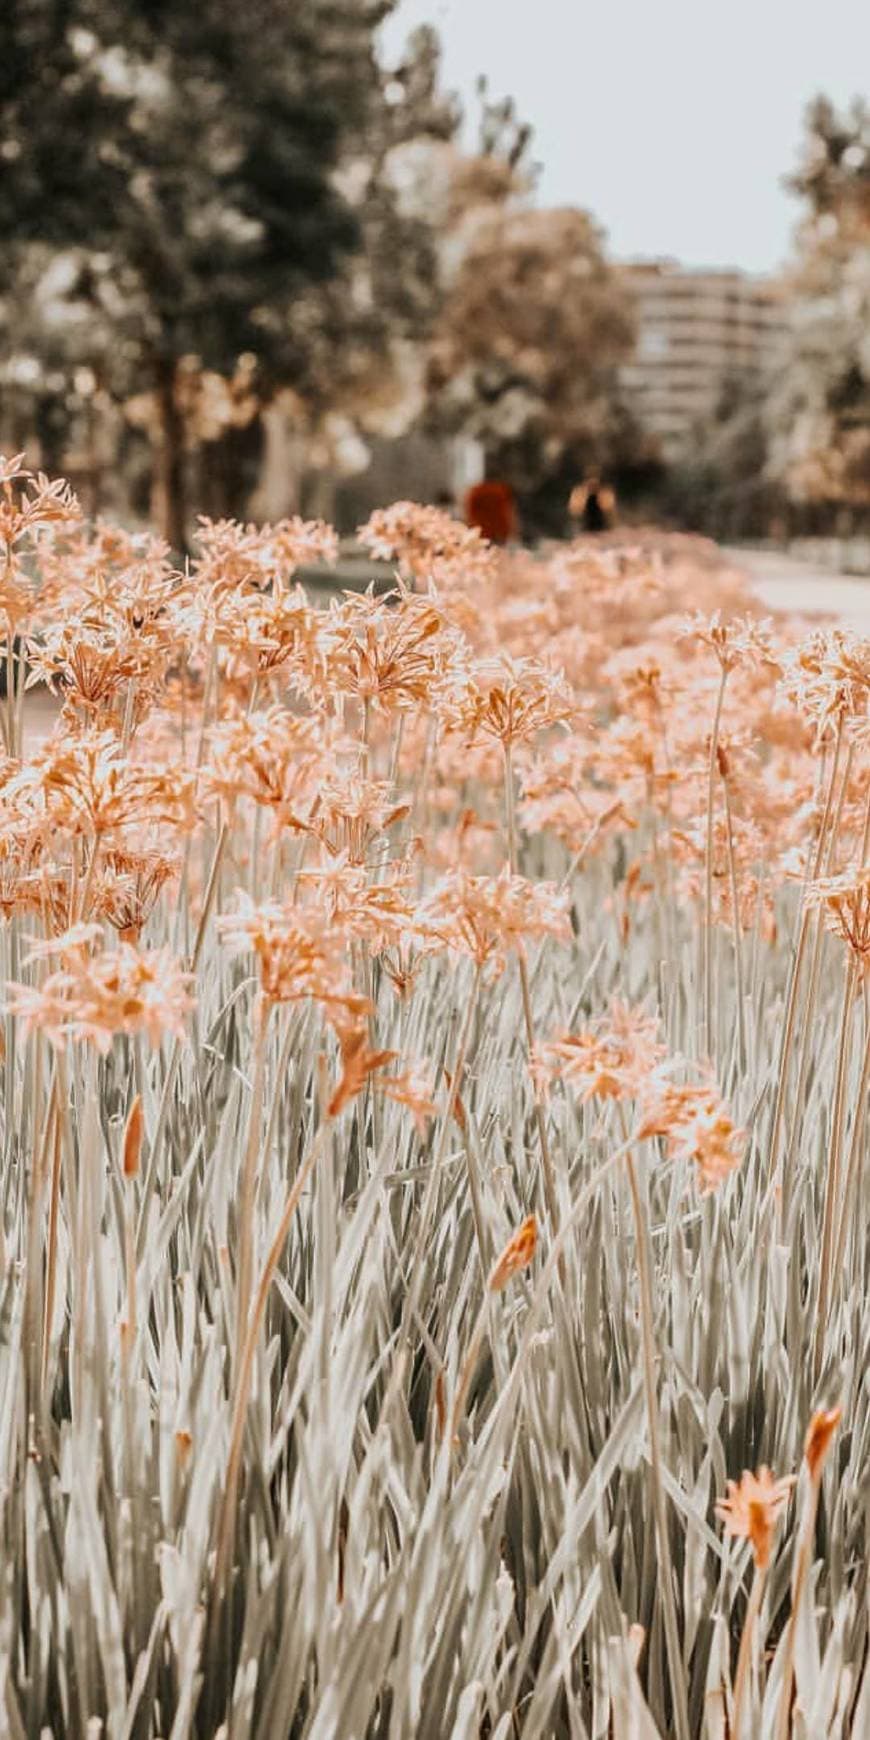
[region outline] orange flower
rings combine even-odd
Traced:
[[[80,518],[80,510],[76,499],[68,484],[62,479],[51,481],[42,473],[35,476],[23,466],[24,453],[8,459],[0,458],[0,542],[10,548],[28,534],[33,534],[50,525],[72,525]],[[12,489],[13,482],[31,491],[28,495],[23,488],[16,498]]]
[[[544,729],[567,720],[574,711],[574,703],[559,674],[539,660],[529,658],[514,660],[504,657],[475,663],[459,686],[445,689],[439,708],[445,727],[463,734],[469,743],[481,738],[497,741],[505,747],[532,739]]]
[[[812,1416],[805,1439],[804,1454],[811,1477],[814,1482],[819,1480],[826,1459],[829,1452],[834,1434],[840,1422],[842,1411],[840,1407],[827,1410],[818,1410]]]
[[[325,636],[330,644],[326,662],[328,690],[351,695],[385,714],[426,708],[435,687],[457,657],[457,636],[447,625],[444,612],[431,596],[422,597],[401,588],[384,600],[371,594],[351,595],[331,606]]]
[[[173,878],[177,870],[177,861],[156,851],[127,851],[118,848],[107,853],[97,880],[92,910],[117,930],[124,941],[136,942],[165,884]]]
[[[140,822],[190,828],[195,823],[194,778],[182,768],[171,764],[143,766],[133,763],[112,731],[82,733],[78,738],[62,733],[48,740],[11,780],[5,796],[41,801],[53,823],[75,832],[84,830],[100,835]]]
[[[535,1049],[533,1074],[538,1091],[546,1090],[554,1079],[562,1079],[576,1090],[583,1101],[591,1099],[634,1101],[638,1110],[634,1140],[663,1139],[668,1159],[692,1161],[702,1193],[716,1188],[742,1162],[743,1134],[734,1125],[712,1080],[678,1082],[674,1072],[686,1068],[679,1057],[669,1057],[658,1037],[658,1019],[615,1001],[609,1014],[581,1033],[563,1035]]]
[[[124,943],[117,952],[86,953],[86,938],[71,933],[54,946],[63,963],[38,986],[10,982],[6,1010],[21,1017],[25,1030],[41,1029],[56,1048],[62,1051],[69,1038],[91,1042],[102,1054],[107,1054],[115,1035],[145,1033],[154,1047],[167,1032],[180,1037],[193,1002],[188,989],[190,977],[166,949],[142,952]],[[78,927],[85,932],[94,927]]]
[[[489,577],[495,569],[495,555],[476,528],[464,526],[450,514],[435,508],[404,501],[375,511],[358,533],[359,541],[377,558],[397,561],[404,578],[440,586],[461,578],[467,583]]]
[[[730,1536],[750,1539],[755,1563],[759,1570],[766,1570],[769,1566],[774,1535],[778,1518],[787,1505],[791,1490],[795,1483],[793,1476],[775,1480],[768,1466],[761,1466],[756,1475],[745,1470],[739,1482],[727,1481],[727,1497],[716,1504],[716,1513]]]
[[[375,1084],[379,1091],[387,1098],[410,1111],[419,1134],[424,1135],[427,1120],[436,1114],[431,1073],[427,1065],[413,1063],[394,1075],[383,1075],[378,1077]]]
[[[327,1107],[328,1117],[337,1117],[343,1108],[361,1091],[369,1077],[398,1055],[392,1050],[374,1051],[369,1048],[366,1026],[345,1027],[336,1025],[336,1033],[339,1044],[342,1071],[341,1076]]]
[[[202,796],[219,798],[230,807],[244,797],[274,812],[280,824],[298,828],[307,827],[313,798],[327,769],[334,769],[336,757],[353,749],[349,741],[330,731],[319,718],[308,715],[301,716],[279,705],[260,712],[221,719],[211,730],[208,759],[201,775]]]
[[[460,868],[445,876],[418,909],[416,927],[426,941],[440,940],[450,950],[470,957],[480,969],[489,964],[497,974],[504,969],[509,951],[522,952],[526,939],[549,935],[566,942],[570,934],[566,895],[549,883],[533,883],[504,869],[497,878],[472,876]]]
[[[860,637],[851,630],[836,629],[814,630],[785,658],[781,692],[814,724],[817,744],[822,740],[835,720],[851,720],[865,726],[870,695],[870,639]]]
[[[196,540],[199,554],[191,567],[196,587],[202,594],[249,590],[275,583],[279,588],[286,587],[299,565],[322,561],[333,563],[338,553],[338,539],[333,529],[321,521],[305,521],[297,517],[269,525],[241,524],[227,520],[213,521],[202,515],[199,519]]]
[[[689,1161],[695,1166],[697,1181],[702,1194],[714,1190],[742,1163],[744,1145],[743,1133],[735,1127],[714,1084],[707,1082],[696,1084],[677,1084],[654,1078],[640,1098],[638,1140],[657,1136],[664,1139],[668,1159]]]
[[[698,611],[688,620],[683,631],[686,638],[694,639],[714,653],[723,671],[730,671],[740,662],[761,663],[773,663],[773,655],[769,620],[759,621],[747,616],[722,621],[721,611],[717,610],[709,617]]]
[[[489,1277],[488,1286],[490,1291],[502,1291],[514,1274],[529,1266],[534,1256],[537,1243],[537,1224],[535,1215],[530,1215],[512,1236],[499,1257]]]
[[[36,478],[23,466],[24,454],[19,454],[8,459],[0,455],[0,547],[4,551],[0,566],[0,613],[5,619],[6,631],[14,633],[32,612],[36,597],[36,586],[29,567],[19,560],[19,547],[26,539],[29,543],[28,557],[38,554],[44,544],[47,527],[71,527],[79,516],[78,504],[69,487],[61,480],[51,483],[41,474]],[[19,493],[13,491],[13,484],[19,485]]]
[[[807,890],[807,904],[823,910],[826,926],[846,943],[858,962],[866,966],[870,960],[870,866],[855,866],[836,876],[820,877],[810,883]]]
[[[256,906],[247,896],[240,895],[237,910],[218,920],[218,932],[235,951],[251,950],[258,961],[262,991],[270,1002],[291,1002],[312,998],[345,1021],[369,1012],[369,1000],[355,993],[350,986],[347,951],[344,939],[333,929],[328,929],[320,912],[273,901]]]
[[[562,1079],[571,1085],[583,1101],[593,1098],[614,1099],[634,1099],[639,1095],[651,1074],[666,1056],[666,1049],[659,1040],[659,1020],[616,1000],[609,1013],[590,1028],[575,1034],[566,1034],[538,1047],[534,1058],[534,1074],[539,1087],[546,1087],[555,1079]]]

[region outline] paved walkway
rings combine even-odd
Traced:
[[[775,551],[749,551],[733,549],[727,552],[735,565],[746,572],[757,595],[769,609],[794,611],[803,614],[832,616],[842,623],[870,636],[870,580],[829,572]]]

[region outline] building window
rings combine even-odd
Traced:
[[[669,340],[666,332],[653,328],[649,328],[641,332],[637,348],[638,356],[645,359],[659,358],[667,354],[669,347]]]

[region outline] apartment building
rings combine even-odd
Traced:
[[[636,307],[637,341],[634,357],[621,373],[627,397],[641,425],[658,440],[664,459],[675,460],[685,453],[700,426],[714,416],[727,383],[740,379],[752,379],[775,368],[788,327],[788,307],[783,287],[774,279],[754,277],[733,269],[694,269],[669,259],[629,261],[621,269]]]

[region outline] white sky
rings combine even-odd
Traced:
[[[514,96],[520,115],[534,127],[533,157],[543,166],[537,196],[542,203],[584,205],[604,225],[614,254],[671,254],[693,265],[735,265],[764,272],[785,258],[799,207],[780,182],[796,161],[804,104],[820,89],[841,104],[870,89],[870,0],[596,0],[402,0],[384,32],[388,50],[399,48],[410,28],[423,21],[436,25],[444,47],[444,82],[472,106],[476,75],[486,72],[492,97]]]

